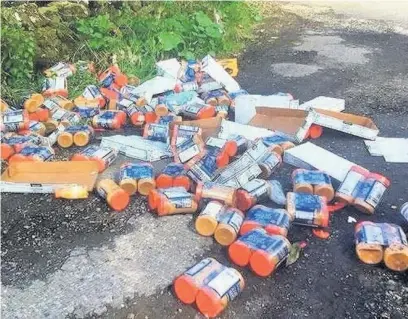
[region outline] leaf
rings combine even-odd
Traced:
[[[182,41],[182,39],[179,35],[172,32],[161,32],[159,35],[159,40],[161,43],[165,51],[169,51],[175,49]]]
[[[299,258],[303,249],[306,245],[306,243],[304,242],[297,242],[292,244],[291,249],[287,258],[286,262],[286,266],[288,266],[296,262]]]
[[[184,50],[178,55],[182,57],[183,57],[188,60],[189,59],[193,59],[195,58],[194,53],[188,50]]]
[[[221,38],[222,36],[221,32],[219,30],[216,26],[210,26],[205,29],[207,35],[213,38]]]
[[[212,21],[204,12],[200,11],[196,13],[196,20],[198,23],[200,25],[204,27],[214,24],[213,23]]]

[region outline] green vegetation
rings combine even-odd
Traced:
[[[253,27],[261,18],[258,12],[252,5],[245,2],[230,2],[226,1],[208,2],[181,2],[165,1],[140,3],[124,2],[114,7],[102,2],[93,3],[94,11],[90,6],[88,17],[77,18],[64,14],[59,18],[57,9],[61,7],[67,12],[71,13],[68,4],[59,3],[39,8],[39,18],[34,19],[39,21],[57,37],[63,34],[68,38],[60,43],[61,52],[66,52],[65,45],[69,45],[69,52],[57,58],[63,60],[68,56],[72,63],[79,59],[94,61],[97,69],[103,69],[114,60],[125,73],[136,75],[142,79],[146,79],[154,74],[154,63],[159,60],[172,57],[187,58],[200,58],[210,53],[219,57],[229,56],[239,51],[246,40],[251,38]],[[37,38],[36,26],[24,24],[6,19],[2,12],[2,81],[2,97],[15,100],[22,90],[37,90],[39,70],[58,61],[54,58],[47,61],[47,56],[44,46],[51,45]],[[80,93],[85,85],[91,82],[91,76],[85,72],[70,79],[70,95]],[[79,11],[78,4],[74,4],[83,17],[88,8]],[[54,26],[49,24],[55,20],[57,22]],[[52,10],[48,9],[52,5]]]

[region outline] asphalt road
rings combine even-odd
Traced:
[[[172,294],[170,285],[174,277],[203,257],[211,256],[229,265],[225,250],[210,239],[201,237],[194,232],[192,216],[155,217],[148,212],[144,198],[134,198],[130,206],[122,213],[112,213],[103,201],[93,195],[87,201],[72,201],[56,200],[48,195],[1,194],[2,250],[2,318],[80,318],[84,317],[121,318],[202,318],[192,307],[182,305]],[[397,137],[408,137],[408,38],[376,23],[375,30],[360,24],[346,27],[332,14],[329,21],[305,20],[288,13],[279,12],[259,29],[257,38],[239,58],[240,72],[238,80],[242,87],[255,94],[272,94],[278,92],[289,92],[303,101],[322,95],[345,98],[347,111],[371,116],[380,129],[380,136]],[[238,298],[229,305],[221,318],[408,318],[408,273],[392,273],[382,266],[370,266],[360,263],[355,256],[353,241],[353,225],[347,222],[348,215],[360,220],[386,221],[399,224],[407,231],[408,225],[398,213],[399,206],[408,200],[408,165],[385,163],[381,157],[370,157],[361,139],[325,129],[324,136],[315,143],[366,168],[387,175],[393,183],[374,216],[365,216],[348,207],[331,217],[332,233],[329,240],[318,240],[312,236],[309,229],[293,227],[288,235],[291,241],[306,240],[308,244],[301,259],[291,267],[279,269],[271,278],[262,279],[241,268],[246,280],[246,288]],[[288,192],[290,188],[289,177],[293,167],[285,165],[276,175]],[[59,152],[59,158],[66,158],[72,150]],[[118,163],[104,174],[113,174]]]

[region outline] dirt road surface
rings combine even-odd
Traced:
[[[191,307],[182,305],[172,294],[170,285],[174,277],[203,257],[211,256],[227,264],[226,251],[211,239],[201,237],[194,232],[192,215],[157,218],[150,214],[143,199],[136,197],[123,213],[112,213],[103,201],[93,195],[87,201],[71,201],[55,200],[49,195],[2,194],[2,270],[2,318],[203,318]],[[242,87],[255,94],[272,94],[278,92],[290,92],[302,102],[323,95],[346,99],[346,111],[372,116],[380,130],[380,137],[408,137],[408,38],[404,33],[404,21],[379,21],[355,12],[339,11],[335,7],[308,6],[284,3],[280,8],[268,8],[270,17],[259,27],[256,38],[241,55],[238,80]],[[258,278],[245,269],[241,269],[247,281],[246,288],[240,297],[229,305],[222,318],[408,318],[408,273],[393,273],[381,266],[364,265],[356,259],[353,242],[353,224],[346,223],[348,217],[397,223],[408,232],[408,225],[398,213],[398,207],[408,200],[408,165],[386,163],[382,158],[369,156],[362,139],[326,130],[316,144],[367,168],[382,173],[391,179],[392,185],[374,216],[364,216],[351,208],[344,209],[331,217],[332,236],[326,242],[312,237],[309,229],[292,227],[289,237],[292,241],[306,240],[308,244],[303,257],[294,265],[281,269],[268,279]],[[289,176],[293,167],[285,165],[276,176],[283,184],[287,192],[290,188]],[[70,154],[66,151],[59,151],[59,158],[65,158]],[[110,175],[117,168],[117,164],[103,174]]]

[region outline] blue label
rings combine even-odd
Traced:
[[[361,227],[359,231],[355,233],[356,242],[358,243],[379,244],[383,246],[388,246],[394,243],[400,243],[406,245],[408,244],[406,236],[404,232],[400,226],[394,224],[384,223],[367,223],[363,222]]]
[[[96,116],[94,115],[98,115],[100,110],[99,107],[94,107],[80,106],[76,106],[74,109],[74,111],[78,113],[81,118],[90,118]]]
[[[186,91],[184,92],[179,93],[175,93],[165,96],[161,101],[161,103],[163,103],[173,112],[177,110],[177,108],[186,104],[190,101],[197,96],[197,93],[193,91]]]
[[[130,163],[125,165],[121,168],[121,173],[120,178],[123,179],[127,178],[136,179],[149,178],[153,178],[153,168],[151,165],[145,164],[134,164]]]
[[[44,161],[46,161],[49,159],[54,155],[50,148],[46,147],[36,146],[26,146],[21,150],[20,154],[24,156],[32,156],[34,155],[38,157]]]
[[[114,119],[117,114],[118,114],[117,112],[105,111],[99,115],[99,119],[109,120]]]
[[[86,125],[77,125],[73,126],[69,126],[69,127],[65,129],[65,132],[71,133],[82,132],[89,132],[92,130]]]
[[[247,212],[245,220],[254,221],[258,223],[263,226],[271,225],[275,225],[283,228],[288,229],[290,224],[290,220],[288,215],[284,209],[274,209],[261,205],[257,205],[252,208]]]
[[[304,184],[304,183],[314,185],[331,184],[330,179],[327,174],[324,173],[319,171],[314,171],[300,170],[295,173],[293,180],[294,183],[297,184],[301,183]]]
[[[164,124],[158,124],[150,123],[152,124],[147,124],[147,134],[146,138],[150,140],[164,142],[162,143],[167,143],[169,135],[169,129],[168,125]]]
[[[215,90],[211,91],[205,92],[201,94],[201,98],[204,100],[207,100],[211,98],[216,98],[227,95],[221,90]]]
[[[359,181],[357,185],[357,186],[353,192],[354,197],[362,200],[365,201],[373,188],[376,182],[374,179],[364,179],[366,180]]]
[[[167,125],[175,120],[176,116],[174,115],[167,115],[165,116],[161,116],[158,120],[158,124],[162,125],[166,125],[167,123]]]
[[[16,145],[26,143],[31,141],[32,140],[30,136],[13,136],[9,137],[4,137],[3,141],[1,142],[10,145]]]
[[[34,131],[38,131],[42,129],[43,125],[42,123],[35,121],[30,121],[29,126],[29,130]]]
[[[168,175],[171,176],[176,176],[181,175],[184,170],[184,166],[183,164],[175,163],[171,163],[167,165],[162,172],[162,174]]]
[[[320,197],[315,195],[300,193],[293,193],[294,199],[295,209],[297,210],[313,212],[317,210],[320,211],[322,206]]]
[[[110,87],[114,81],[114,74],[110,72],[100,81],[101,86],[106,87]]]
[[[276,144],[280,144],[288,141],[288,139],[282,136],[278,135],[274,135],[270,136],[264,137],[262,139],[263,143],[267,146],[275,145]]]
[[[84,90],[82,96],[88,99],[92,99],[94,98],[101,97],[102,96],[97,86],[93,85],[88,85]]]
[[[207,153],[199,162],[198,164],[203,171],[209,176],[213,176],[213,175],[217,169],[216,159],[216,155],[209,153]]]
[[[91,145],[85,148],[85,149],[81,151],[81,154],[88,157],[92,157],[94,153],[98,151],[99,149],[99,147],[95,145]]]
[[[255,250],[258,249],[265,250],[273,244],[274,244],[276,240],[271,236],[267,234],[264,230],[259,229],[255,229],[250,231],[242,236],[238,238],[238,240],[245,243],[246,245]]]

